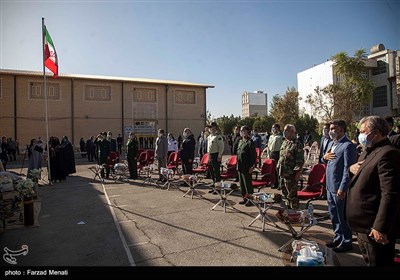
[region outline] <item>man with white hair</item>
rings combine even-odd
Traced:
[[[358,162],[350,166],[350,172],[354,175],[350,182],[345,208],[346,219],[351,229],[356,233],[359,246],[364,259],[369,266],[390,266],[394,265],[395,250],[396,238],[400,238],[400,160],[400,151],[395,147],[391,145],[387,136],[389,131],[388,126],[384,118],[377,116],[369,116],[360,120],[360,128],[359,143],[365,147],[365,151],[359,157]]]
[[[285,139],[281,147],[280,152],[279,160],[277,166],[278,174],[280,177],[280,184],[282,191],[283,195],[287,198],[289,203],[288,207],[295,209],[299,209],[299,199],[297,195],[297,183],[300,177],[304,162],[303,145],[297,140],[296,135],[296,129],[294,125],[288,124],[284,128],[283,135]]]

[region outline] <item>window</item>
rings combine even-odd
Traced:
[[[85,88],[84,97],[84,101],[93,101],[110,102],[111,100],[111,87],[109,86],[100,86],[90,85],[86,85]]]
[[[372,75],[378,75],[380,74],[385,73],[387,72],[386,67],[387,69],[387,64],[386,62],[382,60],[378,60],[377,63],[377,67],[372,70]]]
[[[373,93],[373,106],[374,108],[379,107],[383,107],[387,106],[387,86],[376,87]]]
[[[175,95],[175,103],[178,104],[196,104],[195,93],[194,91],[178,90],[176,90]]]
[[[30,84],[29,99],[44,99],[44,83],[32,82]],[[47,98],[50,100],[61,100],[60,89],[60,88],[59,84],[51,83],[47,83]]]

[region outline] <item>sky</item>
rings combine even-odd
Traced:
[[[42,53],[41,32],[42,16],[53,40],[58,56],[60,74],[79,74],[174,80],[212,85],[216,87],[207,90],[207,109],[214,118],[224,115],[241,116],[241,96],[244,91],[267,91],[269,102],[275,94],[283,95],[288,87],[297,87],[297,73],[323,62],[342,50],[352,56],[357,49],[364,48],[368,54],[371,46],[383,43],[387,49],[400,50],[400,2],[395,0],[389,1],[369,1],[365,0],[353,1],[304,0],[290,1],[101,1],[36,1],[0,0],[0,69],[42,71]]]

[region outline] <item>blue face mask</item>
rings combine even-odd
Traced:
[[[371,134],[360,133],[358,137],[358,139],[359,143],[365,147],[371,146],[372,142],[371,140],[367,140],[367,137]]]

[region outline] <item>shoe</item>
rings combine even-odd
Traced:
[[[207,192],[209,193],[215,193],[215,190],[213,189],[209,191]]]
[[[240,200],[239,204],[243,205],[247,203],[247,200],[245,199],[241,201]]]
[[[341,245],[337,247],[332,249],[334,252],[339,253],[345,252],[353,250],[353,246],[350,242],[349,244],[341,244]]]
[[[333,242],[326,243],[326,247],[330,248],[334,248],[340,245],[341,241],[339,240],[335,240],[337,241],[331,241]]]

